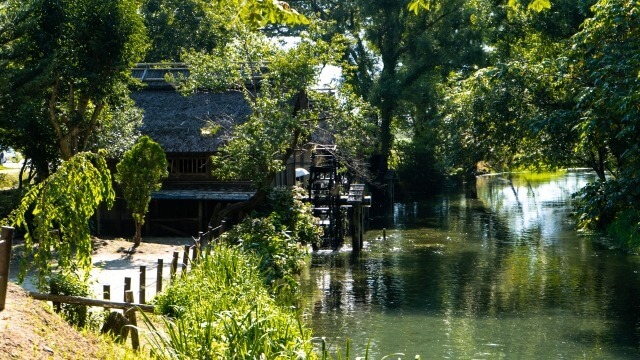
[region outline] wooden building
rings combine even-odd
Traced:
[[[141,133],[149,136],[161,145],[166,154],[169,165],[169,177],[163,182],[162,189],[153,193],[143,235],[167,235],[190,236],[206,230],[216,205],[247,200],[254,194],[250,181],[219,181],[211,175],[211,155],[215,153],[234,126],[246,120],[251,110],[242,93],[236,90],[219,93],[203,91],[186,96],[176,91],[173,86],[165,81],[165,74],[170,72],[177,76],[188,75],[188,70],[180,64],[142,64],[133,70],[133,75],[146,85],[143,89],[133,92],[131,97],[144,112]],[[134,225],[124,200],[119,195],[112,211],[102,210],[99,215],[98,230],[103,235],[133,235]],[[292,160],[285,171],[277,177],[275,185],[292,185],[295,181],[295,165]]]

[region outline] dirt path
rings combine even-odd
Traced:
[[[111,301],[123,301],[125,277],[131,277],[131,288],[134,292],[135,302],[139,301],[140,266],[146,266],[146,298],[148,302],[155,294],[158,258],[163,260],[163,275],[165,287],[170,274],[170,264],[174,252],[179,252],[180,256],[179,260],[181,263],[184,246],[193,244],[193,238],[143,238],[141,245],[134,250],[132,242],[121,238],[117,239],[94,239],[92,259],[93,267],[91,274],[91,287],[95,298],[103,298],[103,285],[110,285],[111,291]],[[10,281],[16,282],[18,273],[19,261],[16,257],[12,256],[10,275]],[[21,287],[34,292],[36,288],[32,279],[33,275],[28,275]]]
[[[166,281],[170,276],[170,265],[174,252],[179,252],[179,263],[181,264],[185,245],[193,245],[194,241],[190,238],[145,238],[141,244],[134,251],[132,242],[123,239],[105,240],[94,240],[94,252],[92,256],[93,268],[91,274],[92,288],[97,297],[102,298],[103,285],[110,285],[111,291],[111,301],[124,301],[125,276],[131,278],[131,288],[134,292],[135,301],[139,302],[140,266],[145,266],[146,288],[146,300],[150,300],[155,294],[157,275],[158,260],[163,259],[163,277],[166,285]]]

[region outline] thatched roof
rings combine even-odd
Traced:
[[[242,93],[235,91],[219,93],[200,92],[186,96],[173,90],[145,89],[131,93],[131,97],[139,108],[143,109],[144,113],[143,124],[140,130],[160,144],[166,153],[210,153],[216,151],[224,138],[229,133],[233,126],[244,121],[250,113],[250,109]],[[219,130],[212,134],[206,130],[211,128],[212,123],[219,125]]]

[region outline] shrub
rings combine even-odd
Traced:
[[[279,279],[289,280],[294,275],[301,271],[307,252],[305,248],[291,236],[286,227],[281,222],[280,217],[276,212],[265,218],[248,218],[223,235],[223,241],[228,244],[237,246],[256,255],[260,260],[259,268],[269,285]]]
[[[313,215],[313,208],[311,204],[304,201],[306,194],[304,189],[300,187],[295,187],[291,188],[285,187],[276,187],[271,192],[269,196],[268,206],[263,216],[267,216],[274,212],[280,216],[279,220],[280,224],[287,228],[294,240],[304,245],[319,245],[322,234],[322,229],[316,223],[316,219]]]
[[[88,286],[77,274],[71,273],[58,273],[51,276],[48,281],[50,293],[61,295],[71,296],[90,297],[91,293]],[[63,303],[59,305],[59,309],[56,309],[68,323],[79,328],[86,328],[97,329],[100,323],[100,315],[90,313],[86,305],[70,304]]]
[[[626,210],[619,212],[614,220],[607,228],[607,233],[612,239],[617,246],[629,251],[637,251],[640,247],[640,211],[636,210]]]
[[[259,269],[259,260],[239,249],[221,245],[209,256],[196,263],[194,269],[158,296],[156,302],[158,311],[173,318],[164,320],[164,333],[147,321],[153,331],[150,339],[153,355],[160,359],[230,359],[261,358],[275,359],[314,358],[313,347],[310,341],[310,332],[302,326],[298,310],[278,303],[270,294]]]

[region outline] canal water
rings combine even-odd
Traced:
[[[478,178],[477,198],[473,199],[461,194],[446,194],[429,201],[396,204],[384,238],[382,229],[368,231],[364,252],[356,258],[348,251],[314,253],[310,268],[302,277],[307,322],[317,338],[325,337],[329,345],[346,353],[347,339],[351,342],[351,357],[369,355],[369,359],[379,359],[386,355],[403,353],[402,359],[412,359],[417,355],[429,359],[640,359],[640,256],[626,254],[610,248],[605,240],[576,232],[571,214],[572,193],[595,178],[588,173],[571,172],[538,180],[535,176],[515,175],[509,180],[499,175]]]

